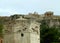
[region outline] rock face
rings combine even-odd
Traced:
[[[43,15],[40,15],[36,13],[32,14],[30,13],[29,15],[25,15],[21,16],[23,15],[17,16],[19,18],[16,18],[16,15],[14,16],[13,15],[11,19],[10,17],[10,20],[4,24],[3,35],[4,33],[3,43],[40,43],[40,28],[41,22],[45,22],[42,20],[46,20],[45,21],[50,27],[56,25],[57,23],[57,26],[60,25],[60,16],[55,16],[54,17],[53,12],[47,12]],[[14,19],[12,18],[14,17]]]

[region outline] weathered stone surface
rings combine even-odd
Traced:
[[[12,26],[10,26],[10,24],[8,25],[9,26],[8,28],[6,27],[5,28],[4,31],[5,33],[4,33],[4,42],[3,43],[40,43],[40,40],[39,39],[40,39],[40,31],[39,30],[40,30],[40,23],[35,20],[30,19],[29,21],[28,19],[20,18],[19,19],[16,19],[15,24],[12,24]],[[11,29],[9,33],[9,29]],[[5,32],[7,30],[8,32]],[[9,28],[9,27],[11,27],[11,28]],[[5,25],[6,26],[6,25]],[[7,28],[7,29],[6,28]],[[11,33],[10,33],[11,32]]]

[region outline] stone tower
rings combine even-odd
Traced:
[[[8,25],[4,25],[5,29],[3,30],[4,36],[4,41],[3,39],[4,42],[2,43],[40,43],[40,23],[38,22],[34,19],[25,19],[21,17],[19,18],[14,21],[16,23],[11,23]]]

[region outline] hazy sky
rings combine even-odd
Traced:
[[[0,0],[0,16],[7,16],[12,15],[16,13],[21,14],[28,14],[29,12],[33,12],[32,13],[36,11],[37,12],[40,14],[41,13],[43,13],[47,11],[53,11],[55,15],[60,15],[60,0]]]

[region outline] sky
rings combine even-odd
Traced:
[[[54,12],[54,15],[60,15],[60,0],[0,0],[0,16],[9,16],[15,14],[26,14],[30,13],[37,12],[40,14],[42,14],[46,12],[46,11],[50,11]]]

